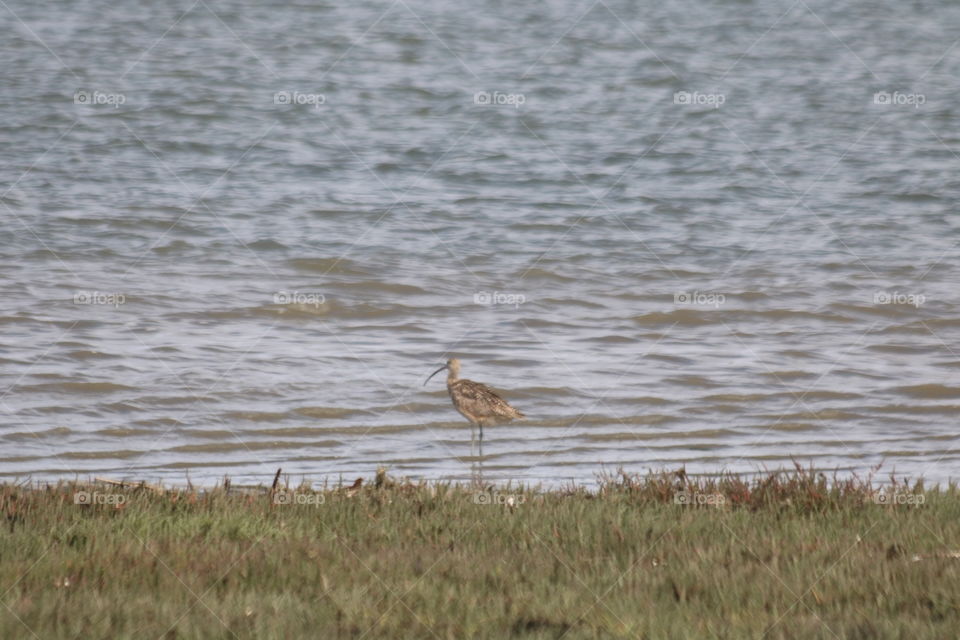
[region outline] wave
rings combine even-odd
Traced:
[[[960,386],[951,386],[935,383],[922,384],[893,387],[891,391],[914,398],[931,399],[943,399],[960,398]]]
[[[301,450],[306,444],[302,441],[257,441],[247,440],[242,442],[232,438],[223,442],[182,445],[165,450],[170,452],[185,453],[228,453],[240,451],[253,451],[283,449]],[[336,440],[318,440],[309,442],[309,448],[326,448],[342,446],[343,442]]]
[[[46,383],[20,386],[16,389],[21,392],[56,392],[86,394],[96,394],[113,393],[123,391],[135,391],[137,388],[122,384],[107,382],[60,382],[56,383]]]
[[[375,274],[373,273],[356,262],[343,257],[336,258],[297,258],[289,260],[288,264],[296,270],[312,273],[344,275],[355,276],[370,276]]]

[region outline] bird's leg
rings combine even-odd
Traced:
[[[471,445],[470,454],[472,458],[474,454],[475,430],[474,423],[472,421],[470,422],[471,428]]]
[[[482,461],[483,456],[482,445],[482,440],[483,428],[482,423],[478,422],[476,424],[479,429],[480,437],[478,441],[478,457],[475,458],[473,464],[473,470],[474,482],[477,487],[482,487],[483,482]],[[473,447],[474,435],[474,422],[471,421],[471,456],[473,456],[474,451]]]

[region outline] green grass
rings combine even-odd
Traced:
[[[305,504],[278,504],[268,490],[155,491],[148,488],[64,484],[40,488],[0,484],[0,506],[5,515],[0,544],[0,638],[473,638],[955,638],[960,622],[960,495],[955,487],[932,490],[917,485],[896,484],[897,501],[923,504],[883,504],[868,481],[840,481],[800,468],[751,481],[729,476],[711,480],[666,473],[640,477],[621,474],[604,477],[601,491],[540,491],[500,487],[496,495],[461,486],[396,483],[381,473],[370,487],[296,493]],[[124,504],[76,505],[74,495],[78,490],[124,496]]]

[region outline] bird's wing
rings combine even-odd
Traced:
[[[451,392],[457,395],[464,409],[477,416],[492,415],[506,419],[521,418],[525,416],[513,407],[486,385],[469,380],[459,380],[452,385]]]

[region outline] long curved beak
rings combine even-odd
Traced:
[[[445,364],[446,365],[444,365],[434,372],[427,378],[423,384],[425,386],[429,380],[439,372],[449,368],[449,366]]]

